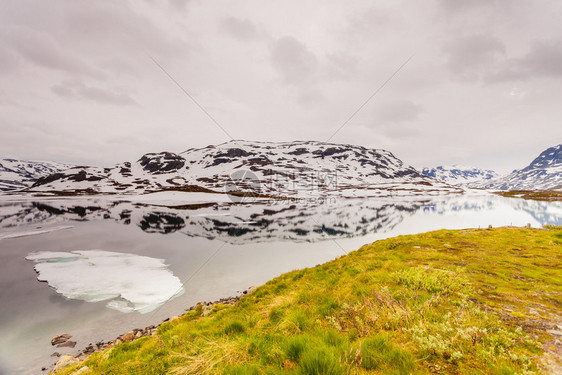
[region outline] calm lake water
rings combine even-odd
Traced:
[[[326,262],[378,239],[445,228],[449,229],[508,225],[540,227],[545,224],[562,225],[562,204],[558,202],[537,202],[482,194],[461,196],[400,199],[340,199],[321,204],[255,202],[251,204],[213,203],[171,207],[123,201],[115,202],[108,198],[76,199],[17,199],[0,195],[0,374],[41,374],[41,367],[54,363],[53,352],[76,354],[90,343],[112,339],[135,328],[141,328],[180,314],[199,301],[211,301],[238,294],[249,287],[259,285],[285,272]],[[78,345],[73,349],[57,349],[50,344],[51,337],[59,333],[70,333]]]

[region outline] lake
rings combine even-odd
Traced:
[[[54,352],[76,354],[89,344],[112,339],[135,328],[141,328],[180,314],[199,301],[213,301],[225,297],[238,295],[249,287],[259,285],[282,273],[326,262],[378,239],[445,228],[451,229],[514,225],[539,227],[546,224],[562,225],[562,203],[529,201],[481,193],[460,196],[383,199],[333,199],[323,202],[262,201],[239,203],[214,198],[206,201],[204,197],[183,205],[164,201],[156,202],[109,197],[75,198],[34,198],[0,195],[0,374],[41,374],[41,368],[55,362]],[[77,344],[74,349],[52,347],[50,341],[58,333],[70,333]]]

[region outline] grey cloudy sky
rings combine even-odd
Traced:
[[[325,140],[412,54],[412,60],[331,141],[386,149],[413,166],[460,163],[508,172],[526,165],[544,149],[562,142],[562,1],[530,1],[526,0],[340,1],[329,0],[257,1],[152,0],[148,1],[4,0],[0,1],[0,157],[49,160],[103,166],[139,158],[143,153],[167,150],[175,152],[230,140],[150,59],[154,58],[236,139],[270,141]]]

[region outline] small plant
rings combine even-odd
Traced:
[[[245,327],[242,322],[237,321],[236,321],[229,323],[225,328],[225,332],[227,335],[232,334],[239,334],[244,332],[245,331]]]
[[[370,335],[374,331],[396,329],[404,325],[407,325],[410,319],[408,311],[385,290],[382,288],[378,291],[374,291],[368,296],[361,301],[353,304],[343,303],[340,309],[333,315],[325,317],[331,325],[339,331],[349,332],[358,337],[362,337]]]
[[[286,355],[292,362],[299,362],[301,356],[305,349],[306,345],[306,339],[303,337],[295,337],[290,340],[286,351]]]
[[[349,351],[345,351],[343,357],[340,357],[340,363],[346,374],[347,375],[354,375],[358,374],[362,364],[363,360],[361,356],[361,342],[357,349],[350,348]]]
[[[339,375],[343,374],[343,370],[337,360],[336,360],[328,353],[321,351],[314,351],[312,352],[308,352],[303,358],[300,363],[303,374],[308,375]]]
[[[471,290],[469,281],[458,272],[422,267],[416,267],[398,271],[394,274],[394,278],[398,284],[404,285],[412,290],[424,290],[430,293],[443,294],[450,294],[454,293],[463,294],[468,294]]]

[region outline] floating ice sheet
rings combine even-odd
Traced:
[[[107,307],[126,313],[136,311],[144,314],[152,311],[167,301],[184,293],[183,286],[179,279],[168,269],[163,260],[139,255],[98,250],[78,250],[68,252],[37,252],[29,254],[25,259],[37,262],[34,268],[39,273],[38,280],[46,282],[60,294],[71,299],[77,299],[91,302],[108,301]]]
[[[4,239],[24,237],[48,233],[61,230],[70,229],[74,227],[70,226],[60,226],[58,227],[46,228],[42,229],[40,228],[32,230],[16,232],[0,233],[0,240]]]

